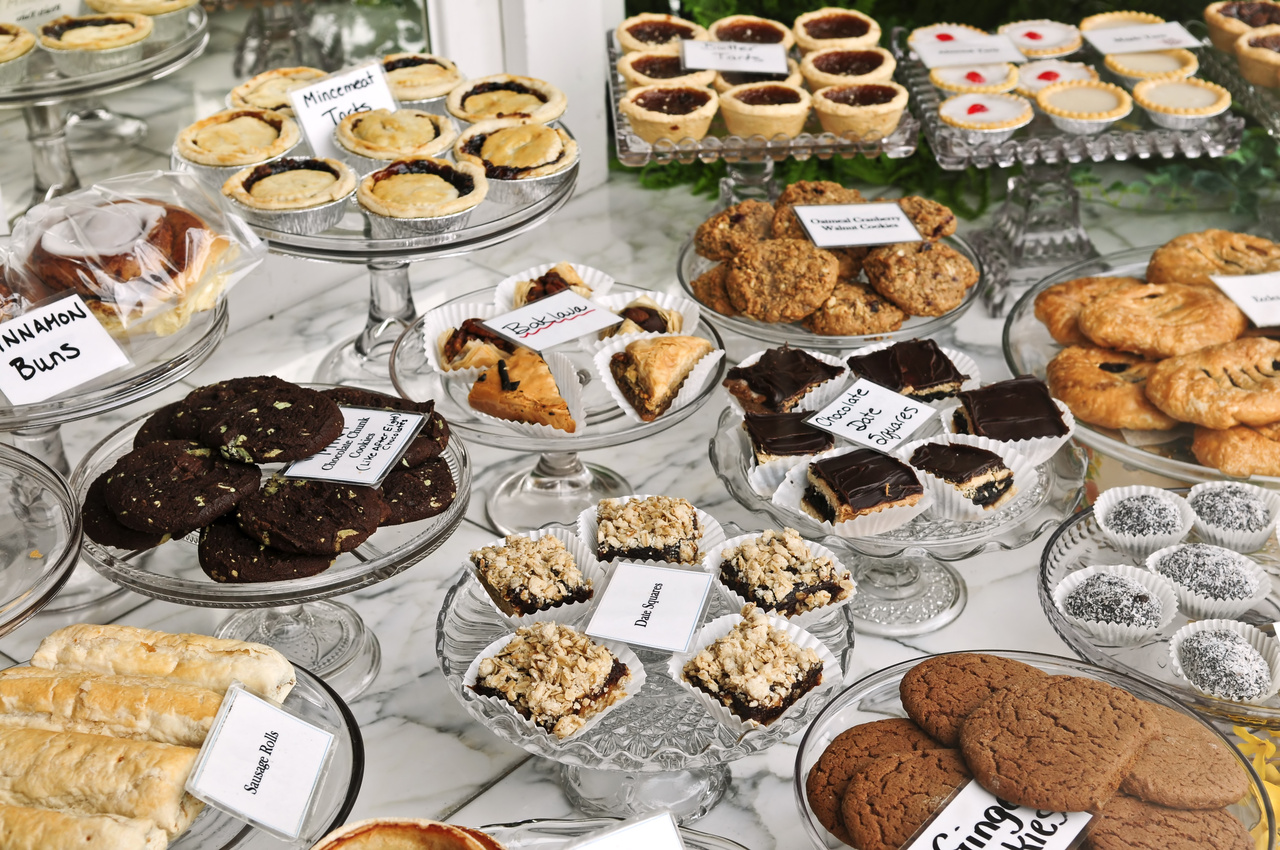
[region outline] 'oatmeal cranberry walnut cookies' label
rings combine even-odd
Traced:
[[[572,291],[566,290],[482,322],[488,328],[517,345],[541,352],[558,345],[621,323],[623,318]]]
[[[705,572],[665,568],[624,562],[617,565],[585,631],[589,636],[626,643],[630,645],[679,653],[687,651],[701,622],[713,576]]]
[[[0,390],[14,406],[42,401],[89,382],[116,369],[129,365],[129,359],[91,312],[79,295],[74,294],[25,313],[0,325]]]
[[[756,44],[736,42],[681,40],[681,64],[687,70],[709,70],[771,74],[788,74],[788,68],[785,49],[782,44]]]
[[[371,62],[354,68],[338,72],[313,83],[290,91],[289,96],[297,120],[315,155],[321,157],[340,158],[334,137],[335,129],[342,118],[353,113],[378,109],[397,110],[397,104],[380,62]]]
[[[343,432],[336,440],[319,453],[291,464],[282,474],[288,478],[301,478],[375,487],[380,485],[426,422],[427,417],[419,413],[340,406],[344,419]]]
[[[936,412],[932,407],[912,400],[865,379],[859,379],[837,399],[805,421],[809,424],[843,438],[878,451],[889,453],[908,441],[909,437],[935,416]]]
[[[974,780],[959,789],[902,850],[969,850],[973,848],[1011,848],[1015,850],[1067,850],[1092,817],[1088,812],[1061,813],[1042,811],[999,800]]]
[[[1205,46],[1176,21],[1157,24],[1147,24],[1092,30],[1082,33],[1092,46],[1103,54],[1147,52],[1183,48],[1200,48]]]
[[[1028,60],[1009,37],[1002,35],[984,35],[975,33],[951,41],[931,40],[921,40],[912,44],[912,48],[928,69],[958,65],[1001,63],[1021,63]]]
[[[1252,275],[1211,275],[1210,278],[1227,297],[1231,299],[1257,327],[1271,327],[1280,326],[1280,272],[1272,272]]]
[[[921,241],[922,237],[910,219],[897,203],[869,203],[834,205],[799,205],[794,207],[794,213],[805,229],[814,245],[820,248],[833,248]]]

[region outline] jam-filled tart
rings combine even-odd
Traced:
[[[187,10],[196,4],[199,0],[85,0],[85,5],[94,12],[105,14],[136,13],[148,16],[154,25],[152,38],[161,41],[171,41],[186,34],[188,25]]]
[[[378,109],[354,113],[343,118],[335,129],[335,137],[340,148],[358,157],[383,161],[426,156],[434,156],[448,150],[457,137],[457,130],[452,120],[447,117],[413,109],[399,109],[395,111]]]
[[[1234,53],[1236,43],[1240,36],[1252,29],[1269,25],[1280,24],[1280,3],[1269,0],[1221,0],[1210,4],[1205,9],[1203,15],[1209,30],[1210,40],[1215,47],[1225,52]]]
[[[250,210],[265,211],[305,210],[334,202],[350,196],[355,188],[356,175],[348,166],[336,160],[327,158],[285,158],[271,162],[243,169],[227,180],[222,189],[223,194]]]
[[[795,42],[795,36],[789,28],[778,22],[748,14],[739,14],[722,18],[712,23],[708,30],[711,40],[755,44],[780,44],[788,51]]]
[[[397,53],[384,56],[382,60],[383,69],[396,99],[402,102],[425,100],[446,95],[462,81],[463,77],[451,60],[439,55],[419,53]]]
[[[288,93],[294,89],[308,85],[325,76],[325,72],[315,68],[301,66],[295,67],[274,69],[255,76],[231,90],[229,97],[230,106],[235,108],[248,107],[277,110],[289,115],[293,113]]]
[[[0,23],[0,65],[14,61],[28,55],[36,43],[35,36],[28,30],[16,24],[8,23]]]
[[[462,120],[474,123],[482,120],[502,118],[519,118],[542,124],[554,120],[562,115],[567,105],[565,93],[549,83],[535,78],[504,74],[498,74],[468,81],[457,86],[447,95],[446,106],[450,114]]]
[[[578,160],[578,144],[562,129],[539,124],[524,123],[521,119],[498,119],[474,124],[459,136],[454,146],[455,159],[460,162],[469,162],[482,167],[490,180],[522,180],[543,177],[560,172],[570,167]]]
[[[482,168],[471,163],[463,162],[455,164],[443,159],[427,157],[394,161],[384,168],[367,176],[360,182],[357,197],[361,205],[367,210],[381,216],[400,219],[435,218],[461,213],[478,205],[485,197],[489,186]]]
[[[773,74],[726,71],[715,72],[714,80],[712,84],[716,91],[721,94],[733,87],[750,83],[773,82],[788,86],[799,87],[804,83],[799,64],[793,59],[787,58],[788,71],[784,74]]]
[[[892,134],[897,127],[907,104],[908,94],[905,88],[891,81],[867,84],[845,84],[826,87],[813,94],[813,107],[824,130],[839,135],[847,135],[863,140],[878,140]]]
[[[794,25],[794,34],[802,54],[829,48],[858,49],[876,46],[881,36],[881,29],[877,22],[862,13],[849,9],[828,7],[797,16]]]
[[[1272,24],[1247,31],[1237,39],[1235,50],[1241,75],[1252,84],[1269,88],[1280,86],[1280,24]]]
[[[800,87],[767,82],[736,86],[723,93],[720,98],[720,106],[727,128],[731,134],[745,138],[761,134],[767,138],[781,134],[792,138],[802,132],[811,108],[811,96]]]
[[[831,85],[873,83],[891,80],[896,67],[896,61],[890,51],[877,47],[853,48],[834,47],[810,52],[804,56],[800,64],[800,70],[810,89],[814,91]]]
[[[656,85],[629,90],[621,101],[619,109],[628,119],[633,132],[643,140],[653,143],[661,139],[677,140],[688,138],[699,140],[705,136],[719,107],[719,96],[713,91],[705,88],[688,86]]]
[[[42,25],[39,30],[39,40],[42,47],[56,51],[96,51],[116,49],[134,44],[147,38],[153,32],[153,22],[146,15],[126,13],[104,15],[62,16]]]
[[[271,110],[246,108],[225,110],[189,125],[179,133],[175,146],[176,153],[186,161],[204,166],[225,167],[243,166],[260,163],[282,155],[299,143],[301,134],[296,122],[289,117]]]
[[[705,41],[710,39],[707,29],[693,22],[670,14],[654,13],[642,13],[626,19],[615,29],[615,35],[622,50],[626,53],[641,51],[679,54],[681,40]]]
[[[663,84],[686,85],[700,87],[711,85],[717,76],[717,72],[709,69],[701,70],[685,69],[679,55],[655,51],[636,51],[623,54],[616,64],[617,69],[624,79],[628,89],[650,85]]]

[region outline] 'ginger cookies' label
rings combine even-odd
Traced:
[[[1067,850],[1093,816],[1086,812],[1061,813],[1038,810],[1000,800],[975,781],[970,781],[948,801],[902,850],[971,850],[975,848],[998,850]]]

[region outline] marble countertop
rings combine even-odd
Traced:
[[[382,671],[370,690],[351,704],[363,731],[367,760],[363,786],[352,818],[393,815],[441,818],[469,825],[575,815],[557,783],[558,767],[505,743],[471,719],[447,690],[433,651],[438,606],[469,550],[492,539],[480,497],[474,494],[466,521],[439,551],[394,578],[344,597],[377,633],[383,652]],[[418,263],[410,274],[419,311],[538,263],[570,259],[605,270],[620,281],[653,289],[674,290],[677,250],[712,206],[682,189],[647,191],[623,173],[601,187],[578,195],[546,225],[507,243],[466,257]],[[73,464],[103,435],[127,420],[213,380],[265,373],[308,381],[325,352],[363,327],[368,284],[361,266],[338,266],[275,257],[231,293],[232,331],[209,360],[182,382],[146,402],[64,427],[68,455]],[[889,665],[927,653],[964,649],[1015,649],[1070,655],[1039,609],[1034,582],[1043,537],[1020,550],[982,555],[957,564],[970,590],[967,608],[953,623],[928,635],[895,639],[860,636],[847,682]],[[176,129],[216,110],[231,84],[230,54],[237,31],[216,18],[211,52],[175,76],[107,99],[112,108],[148,119],[151,131],[140,147],[77,158],[83,180],[165,166]],[[718,518],[754,530],[767,523],[731,500],[709,466],[707,448],[724,401],[719,395],[688,421],[633,446],[585,454],[625,474],[636,491],[683,496]],[[759,850],[805,844],[791,786],[798,736],[763,753],[732,763],[733,783],[720,804],[695,826]],[[1161,242],[1187,230],[1245,225],[1230,215],[1141,214],[1086,204],[1089,229],[1102,253]],[[121,622],[173,631],[211,632],[227,611],[193,608],[132,595],[109,614]],[[969,351],[988,380],[1008,375],[997,347],[1002,323],[975,308],[938,341]],[[0,184],[10,216],[22,207],[30,173],[23,123],[13,112],[0,114]],[[40,615],[0,642],[0,664],[26,659],[40,638],[63,622]],[[471,445],[475,473],[512,464],[516,455]],[[737,337],[727,342],[736,358],[763,346]],[[257,839],[253,847],[281,846],[270,839]],[[651,463],[657,451],[667,462]]]

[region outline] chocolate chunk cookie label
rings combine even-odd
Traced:
[[[812,242],[819,248],[832,248],[922,241],[921,234],[903,209],[896,203],[868,203],[833,205],[798,205],[792,208],[796,217],[800,221]]]
[[[957,36],[952,40],[940,40],[922,39],[911,45],[926,68],[946,67],[960,65],[1002,63],[1021,63],[1028,60],[1008,36],[972,33],[972,35]]]
[[[1018,805],[1001,800],[973,780],[957,791],[951,799],[903,850],[970,850],[974,848],[1008,848],[1012,850],[1067,850],[1092,817],[1089,812],[1055,813]]]
[[[482,324],[496,333],[518,345],[541,352],[558,345],[621,323],[623,318],[609,310],[603,308],[569,289],[493,318],[483,320]]]
[[[79,295],[73,294],[0,324],[0,388],[11,404],[27,404],[42,401],[129,364],[129,359],[91,312]]]
[[[287,478],[301,478],[378,487],[428,420],[420,413],[340,406],[344,421],[343,432],[334,442],[317,454],[291,464],[283,473]]]
[[[1178,22],[1166,22],[1157,24],[1145,24],[1089,30],[1082,33],[1092,46],[1103,54],[1148,52],[1184,48],[1200,48],[1204,45]]]
[[[1220,290],[1238,306],[1243,313],[1259,327],[1271,327],[1280,326],[1280,271],[1251,275],[1210,275],[1210,279],[1217,285]]]
[[[601,639],[621,641],[631,645],[679,653],[687,651],[701,622],[713,576],[708,573],[657,567],[623,562],[617,565],[586,630],[587,635]]]
[[[681,40],[681,64],[685,70],[710,70],[767,74],[788,74],[786,50],[783,44]]]
[[[866,379],[859,379],[836,400],[806,420],[811,425],[858,444],[884,452],[890,452],[908,441],[909,437],[935,416],[935,409],[887,389]]]

